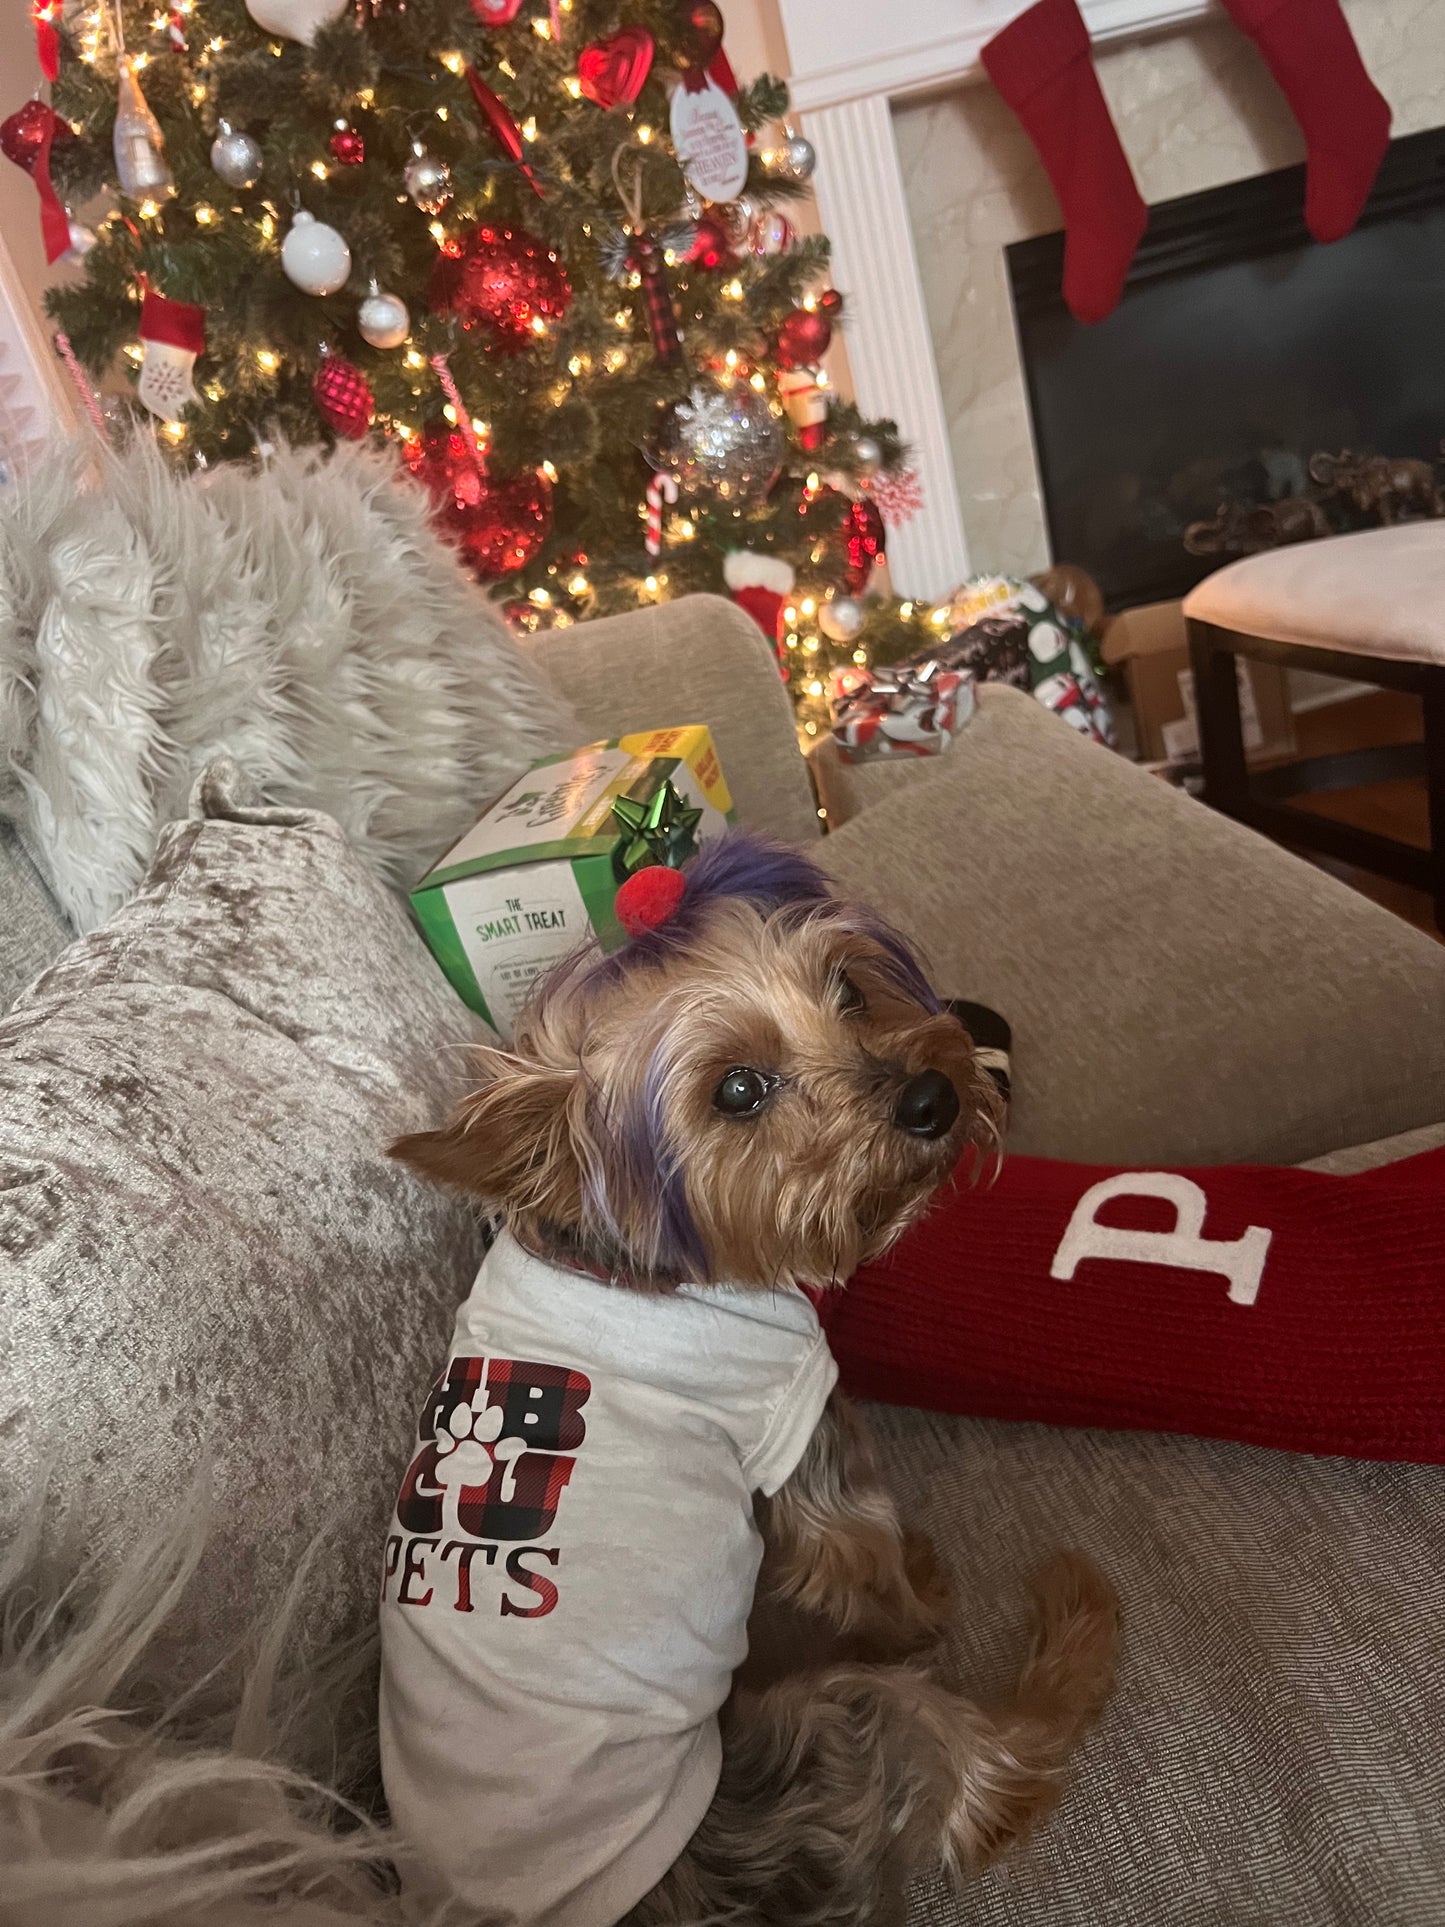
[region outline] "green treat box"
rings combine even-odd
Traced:
[[[427,943],[462,999],[507,1041],[535,979],[592,934],[609,951],[625,941],[613,907],[616,892],[629,873],[651,862],[680,863],[700,845],[736,821],[732,801],[707,727],[692,725],[627,735],[537,762],[412,889],[411,900]]]

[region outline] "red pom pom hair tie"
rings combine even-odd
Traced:
[[[686,892],[686,880],[681,872],[664,865],[651,865],[634,872],[618,890],[615,900],[615,910],[619,922],[630,937],[636,937],[668,922],[677,910]]]

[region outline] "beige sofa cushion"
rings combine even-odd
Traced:
[[[1383,658],[1445,664],[1445,521],[1422,521],[1288,546],[1238,560],[1205,579],[1184,601],[1184,615],[1230,630],[1285,643],[1330,648]]]
[[[209,1460],[218,1528],[170,1634],[187,1677],[222,1658],[234,1640],[275,1609],[313,1535],[327,1536],[302,1602],[305,1631],[325,1639],[369,1624],[379,1546],[422,1396],[480,1256],[478,1230],[466,1209],[416,1182],[383,1155],[391,1136],[433,1121],[478,1031],[389,897],[327,818],[305,812],[251,809],[215,777],[199,787],[196,818],[167,828],[141,892],[104,927],[71,946],[0,1024],[0,1543],[38,1508],[49,1554],[103,1579],[133,1543],[139,1525],[172,1514]]]
[[[1445,1106],[1445,948],[1301,860],[1087,741],[1021,692],[984,685],[975,717],[946,752],[824,841],[819,858],[839,886],[883,908],[923,950],[941,992],[978,999],[1005,1013],[1015,1030],[1012,1148],[1040,1155],[1126,1164],[1250,1161],[1294,1163],[1439,1122]]]
[[[710,726],[741,824],[797,844],[815,839],[821,831],[806,765],[799,751],[792,709],[772,651],[757,625],[732,602],[711,595],[690,597],[549,633],[525,645],[536,666],[555,683],[583,724],[587,739],[610,738],[626,731],[699,721]]]

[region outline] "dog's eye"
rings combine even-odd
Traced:
[[[753,1115],[759,1111],[777,1084],[777,1079],[750,1067],[733,1067],[722,1077],[714,1093],[713,1106],[724,1115],[739,1117]]]
[[[867,1007],[865,995],[847,974],[840,974],[837,980],[837,1000],[839,1011],[847,1016],[864,1012]]]

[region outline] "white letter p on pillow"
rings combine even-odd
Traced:
[[[1124,1172],[1096,1183],[1079,1200],[1050,1267],[1050,1275],[1057,1280],[1072,1280],[1081,1261],[1088,1258],[1110,1259],[1219,1273],[1229,1279],[1229,1299],[1236,1304],[1251,1306],[1256,1300],[1272,1235],[1269,1229],[1251,1225],[1238,1240],[1209,1239],[1202,1236],[1207,1200],[1201,1187],[1179,1174],[1160,1172]],[[1176,1206],[1175,1230],[1160,1232],[1123,1229],[1099,1224],[1095,1213],[1104,1203],[1121,1196],[1160,1198]]]

